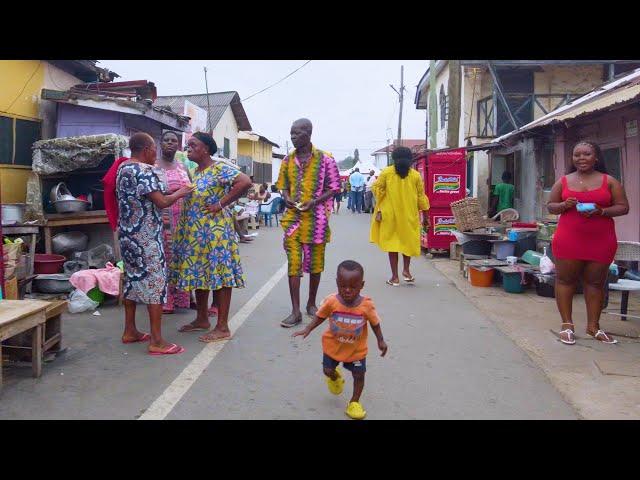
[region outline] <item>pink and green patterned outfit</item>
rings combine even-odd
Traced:
[[[302,276],[303,272],[315,274],[324,271],[324,253],[326,243],[330,242],[329,214],[333,197],[307,211],[301,212],[296,209],[288,209],[282,219],[281,224],[284,231],[284,248],[287,255],[289,267],[289,276]],[[277,188],[288,192],[292,203],[304,203],[318,198],[328,191],[336,193],[340,191],[340,180],[338,167],[332,156],[312,146],[312,156],[304,165],[299,161],[295,150],[283,159],[279,173]]]
[[[180,199],[171,206],[162,210],[163,230],[162,235],[167,266],[171,265],[173,255],[173,234],[176,230],[183,206],[184,199]],[[182,187],[191,183],[187,169],[181,161],[174,160],[174,168],[159,168],[163,175],[163,180],[169,192],[172,192]],[[163,310],[168,311],[173,311],[176,307],[181,308],[188,309],[190,305],[190,293],[182,291],[176,289],[175,285],[170,283],[168,286],[167,302],[163,305]],[[169,277],[169,271],[166,276]]]

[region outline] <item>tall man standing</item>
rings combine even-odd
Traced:
[[[352,204],[352,212],[362,213],[363,206],[364,194],[365,177],[359,172],[359,168],[356,168],[349,178],[351,186]]]
[[[310,273],[310,286],[306,312],[313,317],[317,312],[316,298],[322,272],[324,268],[325,246],[330,240],[327,203],[340,191],[340,177],[336,162],[330,155],[314,147],[311,142],[312,126],[310,120],[304,118],[295,121],[292,125],[290,133],[295,150],[284,158],[280,168],[277,187],[282,193],[287,210],[281,221],[281,225],[284,231],[284,247],[288,261],[288,274],[292,313],[280,323],[284,327],[292,327],[302,321],[302,314],[300,308],[300,280],[304,272]]]

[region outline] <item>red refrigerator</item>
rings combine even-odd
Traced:
[[[430,205],[429,213],[431,226],[426,236],[426,243],[423,238],[423,246],[430,249],[449,249],[451,242],[456,241],[456,237],[452,235],[451,231],[456,229],[455,220],[450,207],[451,203],[466,197],[466,174],[467,170],[466,157],[466,152],[464,148],[428,153],[425,160],[424,174],[426,178],[425,186]]]

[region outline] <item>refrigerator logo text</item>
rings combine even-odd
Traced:
[[[451,216],[433,216],[433,223],[434,235],[451,235],[451,231],[457,230],[456,226],[455,217]]]
[[[434,174],[433,191],[435,193],[452,194],[456,194],[460,192],[461,179],[461,175],[450,175]]]

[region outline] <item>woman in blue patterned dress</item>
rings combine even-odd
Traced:
[[[141,342],[150,340],[149,353],[155,355],[183,353],[184,349],[180,346],[166,342],[161,335],[162,305],[166,302],[167,288],[165,257],[163,247],[161,209],[169,207],[179,199],[188,195],[193,189],[191,184],[165,196],[165,188],[153,166],[156,160],[156,147],[153,138],[145,133],[137,133],[131,136],[129,143],[132,157],[119,166],[116,179],[116,192],[119,214],[118,223],[121,254],[125,265],[124,287],[125,327],[122,339],[123,343]],[[152,334],[143,333],[137,330],[135,322],[136,303],[146,303],[149,313]]]
[[[174,246],[170,280],[180,291],[196,291],[197,316],[194,321],[180,328],[181,332],[209,330],[208,303],[209,291],[213,291],[218,313],[216,326],[199,338],[204,342],[212,342],[229,339],[231,335],[228,325],[228,317],[232,288],[243,288],[245,281],[241,266],[237,235],[234,228],[232,212],[227,207],[243,195],[251,185],[250,178],[229,162],[214,161],[211,157],[217,150],[217,146],[211,135],[197,131],[188,141],[188,158],[199,165],[193,176],[194,192],[184,203],[182,214],[174,234]]]

